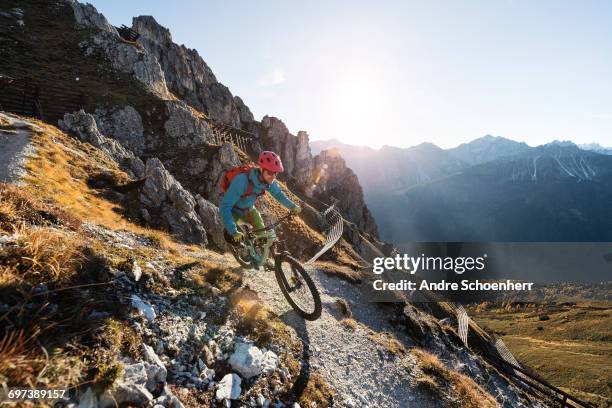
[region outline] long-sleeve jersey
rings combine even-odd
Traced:
[[[256,199],[258,194],[265,190],[269,191],[272,196],[285,207],[291,209],[297,205],[287,197],[281,189],[276,180],[269,185],[259,179],[260,169],[256,168],[247,173],[242,173],[235,176],[232,180],[220,204],[220,213],[224,226],[231,235],[237,234],[237,228],[231,212],[236,212],[241,215],[249,211],[255,205]],[[253,186],[252,194],[242,199],[241,196],[247,192],[249,177]]]

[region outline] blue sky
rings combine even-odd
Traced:
[[[535,145],[558,139],[580,143],[595,142],[612,147],[612,1],[521,0],[487,1],[291,1],[195,1],[93,0],[93,4],[115,25],[131,25],[131,17],[138,15],[153,15],[160,24],[169,28],[175,42],[197,49],[220,81],[242,98],[258,119],[267,114],[281,118],[292,132],[306,129],[312,140],[336,138],[347,143],[377,147],[385,144],[404,147],[427,141],[443,147],[451,147],[487,134],[505,137]]]

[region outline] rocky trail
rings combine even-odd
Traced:
[[[304,346],[304,363],[310,369],[321,372],[328,382],[343,399],[339,402],[339,406],[352,407],[421,407],[434,406],[433,402],[411,384],[411,367],[416,366],[410,354],[396,356],[374,341],[370,332],[393,332],[393,328],[387,323],[387,317],[383,308],[375,304],[363,302],[359,288],[333,276],[329,276],[313,268],[309,268],[309,272],[321,294],[323,313],[320,319],[313,321],[305,321],[293,311],[282,295],[272,271],[249,269],[244,272],[244,283],[251,289],[256,291],[260,297],[288,326],[292,327]],[[354,331],[342,323],[343,316],[337,299],[345,299],[357,324]],[[409,340],[404,338],[402,343],[410,344]]]
[[[1,113],[0,116],[0,182],[16,182],[22,177],[25,171],[23,166],[28,157],[34,152],[30,138],[30,133],[32,129],[32,125],[15,119],[12,115]]]

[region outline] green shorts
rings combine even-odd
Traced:
[[[242,221],[248,223],[256,229],[261,229],[265,228],[265,225],[262,216],[256,208],[252,208],[251,210],[247,212],[243,215],[239,214],[237,210],[232,212],[234,222],[238,223],[238,221]]]
[[[240,221],[250,224],[254,229],[261,229],[265,228],[265,224],[263,219],[260,213],[257,209],[253,207],[250,211],[247,212],[242,215],[236,211],[232,211],[233,218],[235,223],[238,223]],[[262,231],[256,235],[262,236],[267,235],[270,237],[268,238],[276,239],[276,235],[274,230],[269,231]]]

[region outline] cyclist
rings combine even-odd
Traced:
[[[224,187],[222,181],[222,188],[225,192],[219,207],[222,220],[225,228],[224,232],[227,240],[228,236],[234,244],[242,240],[243,234],[237,230],[236,221],[241,220],[249,223],[256,229],[264,229],[265,225],[259,211],[254,207],[258,197],[268,191],[280,203],[294,214],[299,214],[302,208],[292,201],[285,195],[276,181],[277,174],[285,171],[280,158],[276,153],[269,151],[263,151],[259,156],[258,161],[259,167],[242,166],[228,171],[223,180],[228,184]]]

